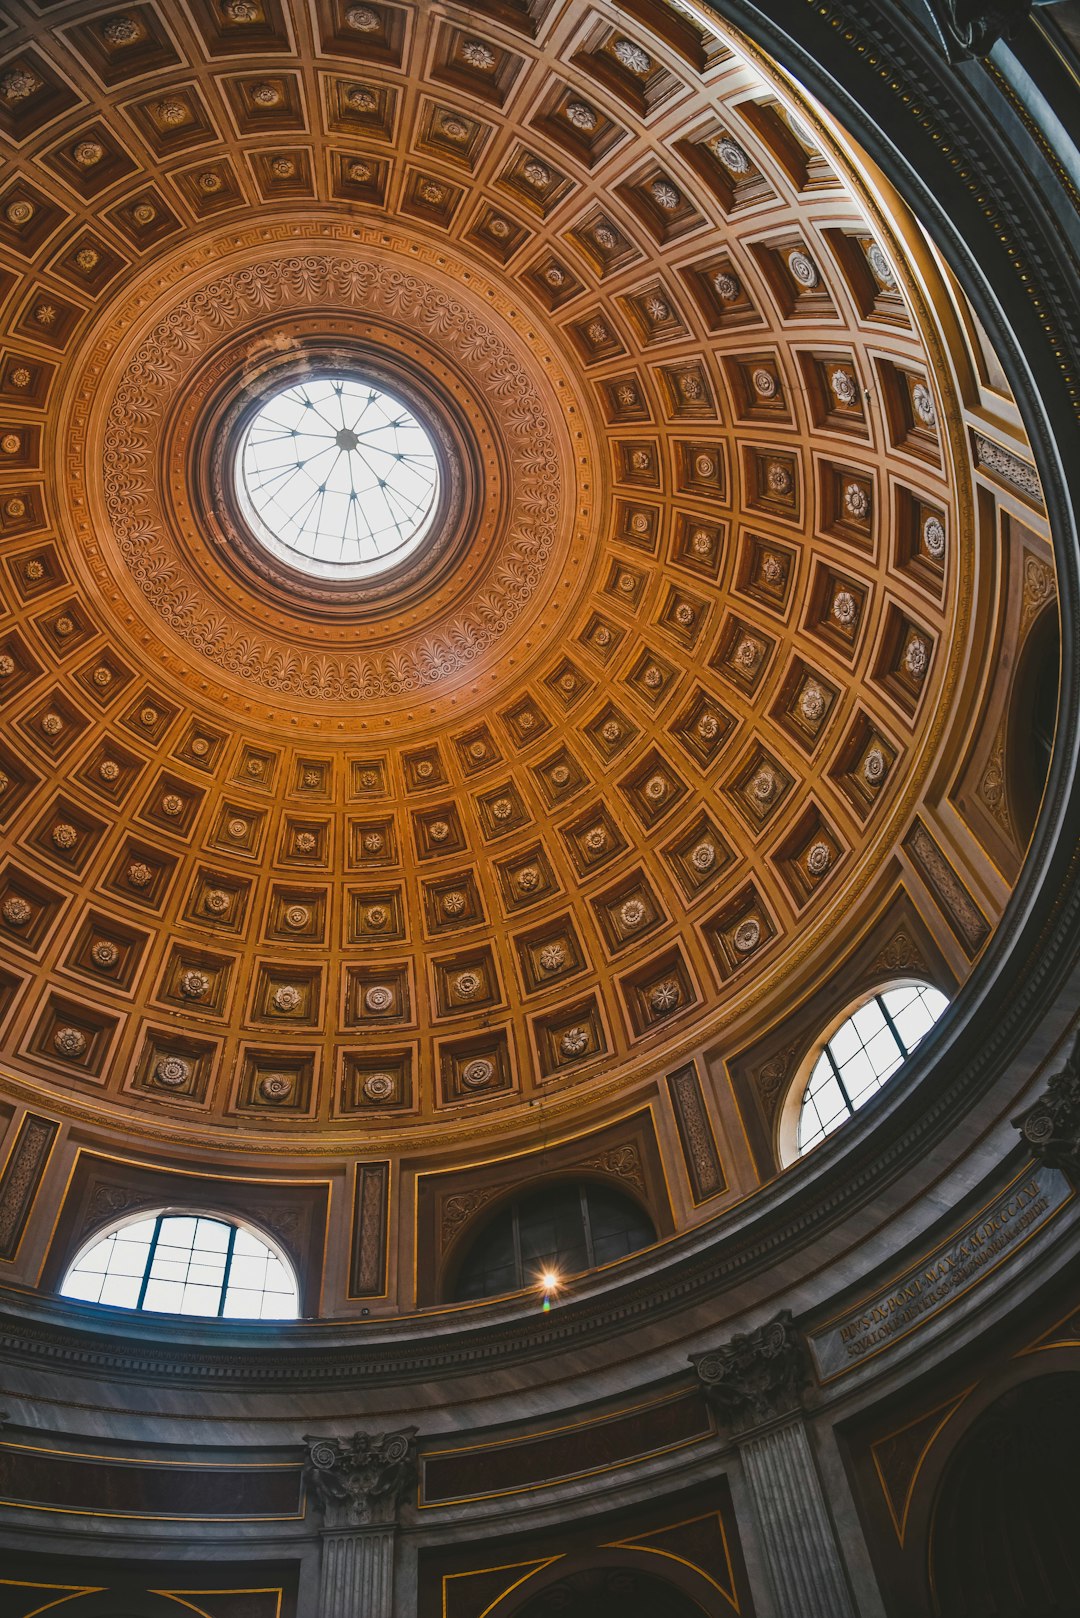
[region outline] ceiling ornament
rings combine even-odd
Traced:
[[[417,692],[465,670],[500,643],[559,577],[551,565],[566,523],[559,523],[576,482],[563,439],[555,430],[551,397],[534,361],[484,310],[392,260],[313,251],[274,258],[218,275],[168,308],[131,347],[124,366],[103,400],[95,385],[116,334],[105,337],[85,370],[71,434],[80,465],[77,491],[101,498],[108,530],[134,583],[161,620],[192,650],[228,675],[272,692],[322,702],[370,701]],[[177,408],[208,358],[249,331],[253,350],[270,329],[284,346],[275,322],[321,312],[328,338],[362,320],[368,346],[377,356],[381,337],[405,329],[440,356],[483,403],[505,463],[505,484],[495,522],[491,523],[492,490],[485,488],[486,565],[451,596],[452,604],[404,632],[393,618],[365,631],[361,648],[353,622],[335,645],[313,647],[310,626],[302,617],[271,640],[256,618],[236,615],[197,560],[193,546],[179,543],[175,480],[157,476],[163,447],[177,431]],[[103,421],[100,449],[86,428],[94,418]],[[98,466],[104,466],[103,488],[93,490]]]

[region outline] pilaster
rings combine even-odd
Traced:
[[[415,1428],[374,1439],[360,1432],[345,1440],[307,1438],[304,1479],[309,1501],[322,1515],[319,1618],[392,1618],[394,1607],[394,1569],[396,1528],[400,1508],[416,1477]]]
[[[690,1357],[711,1404],[736,1445],[753,1508],[758,1540],[772,1581],[777,1618],[856,1618],[848,1577],[809,1440],[802,1408],[802,1391],[810,1377],[805,1342],[786,1311],[755,1331],[737,1335],[715,1350]]]

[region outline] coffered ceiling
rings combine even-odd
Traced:
[[[4,1063],[13,1090],[140,1133],[312,1150],[534,1130],[538,1097],[565,1119],[621,1110],[666,1064],[743,1026],[777,1024],[874,921],[900,879],[902,834],[941,797],[940,769],[977,725],[990,572],[981,560],[946,286],[912,228],[869,189],[813,114],[749,48],[662,4],[508,0],[472,5],[223,0],[115,5],[10,1],[0,42],[0,645]],[[276,568],[249,543],[231,489],[235,421],[273,379],[343,364],[392,384],[430,426],[444,464],[445,503],[430,546],[389,579],[336,591]]]

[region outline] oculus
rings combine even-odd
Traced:
[[[266,396],[242,435],[236,454],[235,484],[240,507],[255,538],[269,553],[311,577],[345,580],[369,579],[384,573],[416,551],[431,530],[439,493],[439,462],[430,436],[408,407],[380,386],[359,376],[324,375],[292,383]]]

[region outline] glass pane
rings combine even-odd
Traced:
[[[195,1258],[188,1269],[188,1280],[192,1283],[220,1286],[224,1273],[224,1264],[204,1263]]]
[[[834,1033],[827,1044],[836,1062],[839,1066],[858,1049],[861,1042],[853,1020],[848,1018]]]
[[[655,1232],[646,1214],[630,1199],[605,1187],[588,1186],[586,1198],[593,1245],[593,1257],[597,1265],[609,1263],[651,1244],[655,1239]]]
[[[147,1310],[163,1312],[180,1312],[183,1296],[183,1285],[179,1283],[150,1280],[147,1285],[143,1306]]]
[[[938,991],[929,986],[924,985],[912,990],[891,991],[882,997],[896,1025],[898,1033],[910,1053],[941,1016],[948,1004],[946,997]],[[906,994],[908,998],[904,1004],[893,1004]]]
[[[573,1185],[549,1190],[522,1203],[519,1210],[520,1241],[523,1272],[522,1284],[527,1285],[537,1282],[544,1271],[551,1270],[562,1275],[577,1273],[587,1268],[588,1261],[579,1187]]]
[[[170,1244],[189,1252],[193,1245],[198,1219],[186,1216],[167,1216],[162,1219],[159,1243]]]
[[[881,1075],[891,1070],[898,1061],[903,1059],[903,1053],[890,1029],[886,1027],[868,1042],[866,1048],[866,1055],[875,1073]]]
[[[283,1263],[275,1256],[270,1254],[267,1260],[265,1280],[265,1286],[267,1290],[276,1292],[295,1293],[295,1286],[292,1276]]]
[[[107,1239],[121,1244],[128,1242],[149,1246],[158,1220],[154,1217],[147,1219],[141,1219],[121,1227]]]
[[[163,1256],[159,1248],[155,1256],[152,1271],[152,1275],[155,1280],[183,1282],[187,1276],[188,1268],[187,1258],[171,1259]]]
[[[97,1301],[114,1306],[132,1308],[137,1305],[141,1278],[119,1277],[110,1276],[103,1281]]]
[[[206,1286],[189,1284],[184,1287],[181,1311],[186,1314],[209,1315],[216,1315],[221,1295],[220,1286]]]
[[[222,1314],[227,1318],[260,1318],[262,1313],[263,1293],[256,1289],[235,1289],[230,1286]]]
[[[106,1273],[110,1267],[116,1247],[114,1238],[111,1235],[98,1243],[79,1259],[77,1269],[93,1273]]]
[[[194,1246],[202,1253],[217,1252],[224,1256],[228,1246],[230,1229],[228,1225],[215,1221],[200,1219],[198,1222]]]
[[[853,1013],[850,1021],[861,1040],[865,1043],[885,1025],[885,1019],[875,996]]]
[[[230,1274],[230,1288],[257,1290],[261,1291],[266,1278],[267,1266],[267,1257],[265,1253],[257,1256],[238,1255],[234,1253]]]
[[[108,1267],[110,1274],[141,1277],[145,1268],[149,1251],[148,1243],[139,1243],[117,1244],[113,1247],[109,1256]]]
[[[267,1253],[269,1250],[263,1242],[249,1232],[241,1228],[237,1228],[234,1246],[234,1254],[257,1256]]]
[[[63,1284],[62,1295],[71,1299],[95,1302],[99,1301],[104,1279],[103,1275],[72,1270]]]

